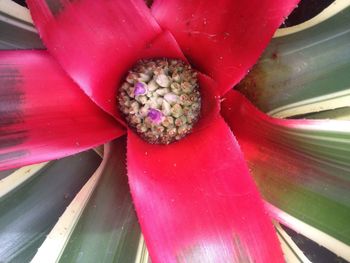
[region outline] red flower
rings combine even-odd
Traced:
[[[247,72],[254,63],[283,19],[297,4],[298,0],[257,0],[245,1],[223,0],[213,1],[157,0],[149,11],[142,0],[119,1],[103,0],[58,1],[50,0],[27,0],[35,23],[51,56],[45,51],[1,51],[0,78],[2,98],[8,98],[1,102],[1,143],[0,162],[3,169],[61,157],[90,148],[127,133],[127,168],[132,195],[140,222],[153,262],[229,262],[233,261],[282,262],[283,258],[269,218],[265,214],[260,197],[252,180],[237,142],[230,129],[219,113],[222,98]],[[138,59],[155,57],[179,58],[187,61],[198,70],[202,102],[201,118],[193,132],[181,141],[168,145],[152,145],[144,141],[126,127],[118,112],[115,97],[121,78]]]

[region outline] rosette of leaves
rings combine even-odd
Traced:
[[[101,148],[88,152],[57,161],[2,172],[0,188],[2,215],[0,219],[2,230],[0,261],[9,262],[114,262],[144,262],[148,260],[147,251],[143,241],[133,208],[126,177],[124,139],[122,138]],[[350,131],[348,122],[321,122],[308,126],[282,126],[277,119],[271,119],[260,113],[245,100],[241,109],[223,109],[226,119],[230,124],[232,110],[243,111],[234,118],[240,120],[241,126],[232,124],[232,129],[236,132],[254,177],[266,201],[266,207],[273,218],[330,250],[343,259],[350,260],[349,237],[350,220],[349,193],[349,171]],[[257,107],[275,117],[323,119],[349,119],[350,61],[349,53],[350,1],[337,0],[317,16],[299,25],[279,30],[258,63],[236,89],[247,96]],[[3,0],[0,13],[6,22],[1,25],[1,48],[43,48],[27,10]],[[288,262],[308,262],[313,256],[305,257],[285,231],[275,223]]]

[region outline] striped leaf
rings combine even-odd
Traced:
[[[243,81],[236,87],[262,110],[278,117],[287,117],[330,109],[350,106],[350,0],[337,0],[315,18],[296,26],[278,30],[274,38],[258,63]]]
[[[52,230],[34,258],[32,262],[116,262],[131,262],[135,261],[139,244],[140,232],[129,191],[125,167],[125,140],[121,139],[106,146],[103,162],[99,168],[76,196]]]
[[[43,241],[66,207],[100,163],[100,159],[96,153],[90,151],[49,163],[35,165],[28,167],[24,167],[9,175],[0,181],[0,262],[27,262],[32,258]]]
[[[231,92],[224,102],[222,111],[234,132],[241,146],[252,173],[262,193],[267,201],[283,212],[271,209],[273,216],[287,225],[335,252],[339,256],[350,259],[350,169],[350,121],[308,120],[283,120],[271,118],[260,112],[241,95],[236,92]],[[299,221],[288,221],[281,219],[284,212],[286,213]],[[310,229],[317,229],[322,235],[311,234]],[[300,226],[310,226],[307,228]]]

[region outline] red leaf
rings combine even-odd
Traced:
[[[106,142],[123,134],[124,130],[117,124],[115,120],[98,108],[77,86],[62,70],[55,60],[45,51],[0,51],[0,169],[7,169],[18,166],[59,158],[76,153]]]
[[[282,159],[283,155],[289,155],[294,150],[284,143],[286,140],[293,144],[292,140],[296,138],[299,133],[311,134],[316,132],[341,132],[346,133],[350,131],[350,121],[330,120],[294,119],[284,119],[274,118],[262,112],[257,108],[247,99],[243,95],[236,91],[232,90],[226,94],[221,105],[221,113],[225,120],[229,125],[237,138],[245,154],[246,159],[250,161],[254,159],[261,158],[269,159],[271,157],[262,157],[270,150],[274,152],[277,159]],[[296,148],[303,148],[295,142],[294,143]],[[313,135],[317,138],[317,133]],[[255,146],[259,143],[259,147]],[[301,145],[305,148],[306,145]],[[294,157],[296,158],[297,154]]]
[[[300,0],[252,0],[248,1],[236,0],[218,0],[214,1],[196,0],[156,0],[152,7],[152,12],[157,20],[163,28],[168,30],[173,34],[187,57],[197,68],[217,81],[220,85],[218,86],[222,94],[230,89],[242,79],[249,69],[256,61],[268,43],[274,32]]]
[[[336,130],[347,130],[349,122],[347,121],[320,120],[300,119],[286,119],[274,118],[262,112],[257,108],[246,98],[240,93],[234,90],[232,90],[226,94],[222,101],[221,108],[221,113],[225,120],[229,125],[237,137],[241,137],[250,140],[257,139],[249,136],[255,136],[258,134],[255,130],[251,131],[256,123],[261,121],[272,126],[279,127],[282,129],[286,128],[291,129],[295,128],[298,129],[325,131]],[[261,134],[264,138],[267,134]]]
[[[209,101],[216,101],[212,95],[213,83],[210,79],[200,76],[202,92],[208,95],[203,98],[203,105],[213,105],[202,110],[202,117],[192,134],[180,141],[166,146],[162,145],[151,145],[145,142],[132,132],[128,131],[128,150],[127,154],[128,174],[133,198],[143,233],[145,237],[153,262],[249,262],[283,262],[282,254],[272,226],[265,212],[257,190],[250,176],[238,145],[228,127],[217,112],[217,104]]]
[[[65,70],[96,103],[106,111],[115,116],[117,112],[115,100],[116,94],[116,88],[120,82],[120,79],[136,61],[139,53],[145,45],[159,34],[161,30],[151,15],[149,10],[142,0],[123,1],[93,0],[75,1],[27,0],[28,5],[35,23],[46,46],[49,50],[58,60]]]

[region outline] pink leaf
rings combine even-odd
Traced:
[[[214,99],[213,93],[215,89],[213,81],[201,75],[200,82],[203,93],[208,95],[203,98],[203,105],[213,105],[202,110],[202,117],[192,134],[180,141],[167,146],[161,145],[151,145],[141,139],[131,131],[128,132],[127,156],[128,174],[133,198],[144,236],[153,262],[235,262],[283,262],[282,254],[270,220],[265,212],[257,190],[250,176],[240,149],[228,126],[218,114],[218,104],[209,101],[219,101]]]
[[[161,30],[151,15],[149,10],[142,0],[122,1],[95,0],[73,1],[61,1],[27,0],[34,21],[45,44],[51,54],[58,60],[65,70],[93,101],[110,114],[116,117],[117,109],[115,101],[116,89],[120,82],[121,78],[136,61],[139,53],[145,45],[159,34]]]
[[[104,143],[125,133],[124,129],[112,118],[97,107],[62,70],[55,60],[45,51],[1,51],[0,57],[0,169],[7,169],[18,166],[59,158],[79,152]]]
[[[175,37],[186,56],[194,66],[220,83],[218,87],[222,95],[240,81],[243,77],[256,61],[268,43],[274,32],[300,0],[252,0],[248,1],[236,0],[218,0],[214,1],[196,0],[156,0],[152,7],[152,12],[162,28],[170,31]]]

